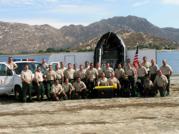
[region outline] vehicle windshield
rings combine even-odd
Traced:
[[[38,66],[41,66],[41,63],[37,63],[33,62],[35,63],[31,62],[26,62],[28,63],[24,62],[22,63],[16,63],[18,67],[19,68],[15,69],[16,74],[19,74],[17,75],[21,74],[22,70],[23,70],[25,65],[27,64],[29,67],[29,69],[33,72],[31,73],[35,73],[35,71]],[[45,71],[42,67],[41,70],[43,74]]]

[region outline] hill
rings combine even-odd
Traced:
[[[120,32],[116,32],[117,35],[121,37],[122,37],[123,40],[128,49],[132,49],[136,48],[136,44],[137,46],[138,44],[139,48],[163,49],[174,49],[178,48],[178,44],[175,42],[162,38],[154,36],[140,32],[122,31],[118,31]],[[90,51],[95,49],[96,45],[100,38],[101,37],[96,37],[81,45],[74,49],[80,51]]]
[[[143,42],[144,39],[144,47],[146,41],[148,45],[152,39],[152,44],[157,45],[162,49],[161,45],[165,45],[170,48],[177,48],[179,43],[179,29],[171,28],[160,28],[154,25],[145,19],[134,16],[128,16],[126,17],[115,17],[107,19],[102,20],[98,22],[93,23],[87,26],[77,25],[73,25],[65,26],[59,29],[54,28],[49,25],[35,25],[33,26],[25,24],[15,23],[0,22],[0,53],[25,53],[29,52],[29,53],[41,51],[44,51],[50,48],[61,50],[67,49],[72,49],[79,48],[79,46],[83,46],[96,39],[100,39],[98,38],[105,33],[110,31],[120,33],[122,32],[122,37],[129,48],[131,48],[136,44],[132,42]]]

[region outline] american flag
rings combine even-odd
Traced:
[[[138,55],[138,47],[137,45],[136,51],[133,62],[133,66],[137,69],[139,64]]]

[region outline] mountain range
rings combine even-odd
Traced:
[[[129,16],[125,17],[115,17],[107,19],[102,20],[91,24],[87,26],[79,25],[73,25],[65,26],[59,29],[58,29],[46,24],[42,25],[32,25],[17,23],[0,22],[0,53],[18,53],[25,52],[23,53],[30,52],[28,53],[37,52],[40,50],[45,50],[49,48],[58,49],[73,49],[86,48],[86,47],[90,48],[94,48],[96,43],[102,35],[109,31],[114,32],[120,35],[123,39],[128,48],[133,48],[137,43],[141,43],[145,48],[145,44],[148,48],[153,45],[158,45],[162,49],[160,46],[165,46],[171,48],[179,48],[179,29],[173,28],[161,28],[154,25],[144,18],[133,16]]]

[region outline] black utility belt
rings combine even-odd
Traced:
[[[30,85],[32,82],[30,84],[25,82],[22,82],[22,84]]]
[[[54,82],[54,80],[47,80],[47,82]]]
[[[170,77],[170,75],[168,74],[164,76]]]

